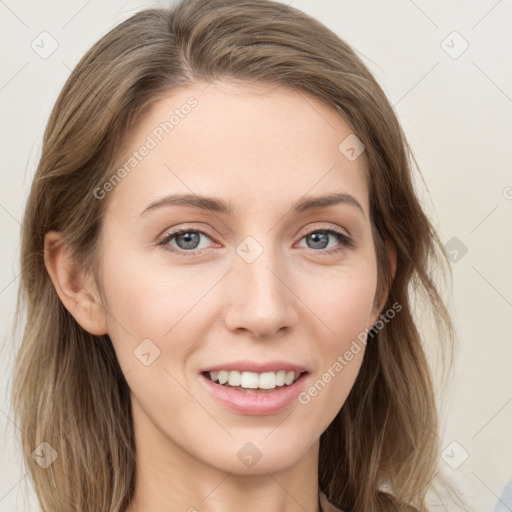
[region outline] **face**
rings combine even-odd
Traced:
[[[160,452],[178,454],[223,470],[241,474],[279,470],[297,463],[312,448],[343,405],[357,377],[365,350],[361,335],[379,316],[374,307],[377,281],[377,266],[371,232],[364,152],[357,158],[339,146],[352,132],[337,112],[312,97],[275,87],[236,85],[224,81],[173,92],[153,105],[138,124],[115,170],[127,163],[114,185],[105,185],[107,207],[100,239],[100,280],[108,316],[108,332],[131,391],[136,437],[157,443]],[[338,200],[311,205],[310,199],[336,195]],[[228,380],[227,385],[210,380]]]

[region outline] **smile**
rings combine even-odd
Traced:
[[[201,384],[206,388],[210,396],[218,403],[232,412],[247,415],[266,415],[275,414],[280,412],[297,401],[297,397],[304,388],[309,375],[308,371],[300,372],[280,370],[273,372],[258,373],[254,372],[217,370],[219,371],[207,371],[200,373]]]
[[[259,373],[246,371],[241,372],[235,371],[220,370],[220,371],[205,372],[206,376],[213,382],[217,382],[221,385],[232,387],[241,390],[271,390],[279,387],[288,386],[294,383],[300,376],[303,372],[288,371],[283,370]]]

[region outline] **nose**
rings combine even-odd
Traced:
[[[257,339],[281,335],[293,328],[297,319],[296,303],[297,299],[293,292],[293,283],[284,261],[278,261],[273,251],[265,248],[262,253],[253,261],[247,260],[235,253],[234,258],[233,269],[228,276],[228,280],[225,284],[228,297],[225,319],[226,326],[231,332],[248,334]]]

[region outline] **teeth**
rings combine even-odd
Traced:
[[[259,380],[258,375],[257,373],[249,372],[242,372],[241,374],[240,385],[241,387],[249,389],[255,389],[259,387]]]
[[[283,370],[276,372],[276,386],[282,386],[285,384],[286,374],[287,372]]]
[[[219,384],[237,387],[239,386],[246,389],[273,389],[285,385],[290,385],[300,377],[300,373],[282,370],[275,372],[265,372],[260,374],[253,372],[225,371],[209,371],[210,379],[214,382],[219,382]]]
[[[230,371],[232,372],[228,372],[228,384],[231,386],[240,386],[241,382],[241,373],[237,371]]]

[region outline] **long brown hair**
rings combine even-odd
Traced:
[[[349,397],[320,440],[319,485],[335,505],[344,510],[371,512],[398,510],[401,503],[412,503],[421,512],[428,510],[427,492],[438,478],[439,430],[433,381],[413,305],[421,296],[420,305],[437,323],[438,349],[452,357],[453,331],[448,310],[430,273],[448,267],[443,247],[416,194],[414,180],[421,175],[390,102],[364,63],[350,46],[322,24],[297,9],[269,0],[188,0],[167,9],[146,9],[132,16],[107,33],[82,58],[69,77],[54,106],[45,131],[41,156],[24,215],[21,254],[21,283],[18,299],[17,320],[24,307],[26,320],[14,374],[13,401],[25,456],[43,511],[124,511],[133,496],[135,476],[135,448],[129,390],[108,336],[95,336],[82,329],[61,303],[44,266],[44,235],[52,229],[63,233],[82,268],[94,268],[98,236],[107,199],[98,201],[94,193],[114,172],[113,165],[134,125],[149,105],[175,89],[224,77],[247,83],[275,84],[319,99],[336,110],[363,143],[368,164],[371,223],[378,264],[378,289],[389,291],[383,310],[398,302],[403,308],[395,318],[369,337],[362,366]],[[35,463],[31,452],[45,441],[59,456],[46,470]],[[384,240],[389,239],[397,251],[396,275],[392,278]]]

